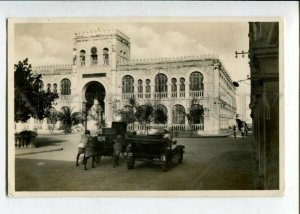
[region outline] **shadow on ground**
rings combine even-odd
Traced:
[[[223,154],[215,160],[209,170],[203,174],[198,182],[199,189],[206,190],[249,190],[254,189],[254,172],[252,162],[254,156],[253,152],[247,151],[231,151]]]

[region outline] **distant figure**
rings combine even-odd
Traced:
[[[241,128],[241,134],[244,139],[245,130],[245,127],[243,125]]]
[[[234,138],[236,138],[236,134],[237,130],[236,132],[236,127],[237,126],[233,125],[233,130]]]
[[[114,167],[119,166],[119,157],[122,150],[123,144],[123,138],[120,134],[119,136],[118,134],[117,139],[113,140],[113,144],[114,142],[113,147],[114,151],[113,153],[114,163],[113,167],[116,168]]]
[[[247,136],[248,132],[248,126],[245,122],[245,136]]]
[[[82,154],[85,154],[85,149],[87,145],[87,144],[91,137],[90,135],[90,131],[88,130],[86,130],[84,134],[81,137],[81,139],[78,145],[78,153],[76,159],[76,166],[80,165],[78,163],[79,156]]]

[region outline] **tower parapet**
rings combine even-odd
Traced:
[[[98,37],[112,35],[116,35],[128,41],[129,43],[130,39],[125,33],[124,33],[116,29],[102,29],[98,28],[98,29],[93,31],[83,32],[75,33],[74,35],[74,39],[86,38],[93,37]]]

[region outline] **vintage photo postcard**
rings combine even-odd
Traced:
[[[175,197],[222,196],[282,196],[284,192],[284,169],[283,60],[283,21],[279,18],[173,18],[12,18],[8,20],[8,64],[7,125],[8,175],[7,179],[8,195],[13,197],[26,196],[114,196],[125,197],[136,196]]]

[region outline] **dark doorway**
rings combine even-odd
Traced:
[[[105,107],[104,103],[105,95],[105,90],[104,86],[100,83],[96,81],[92,81],[87,84],[86,92],[85,90],[86,106],[87,110],[89,110],[92,106],[96,100],[98,101],[100,105],[103,110],[104,113],[105,111]]]

